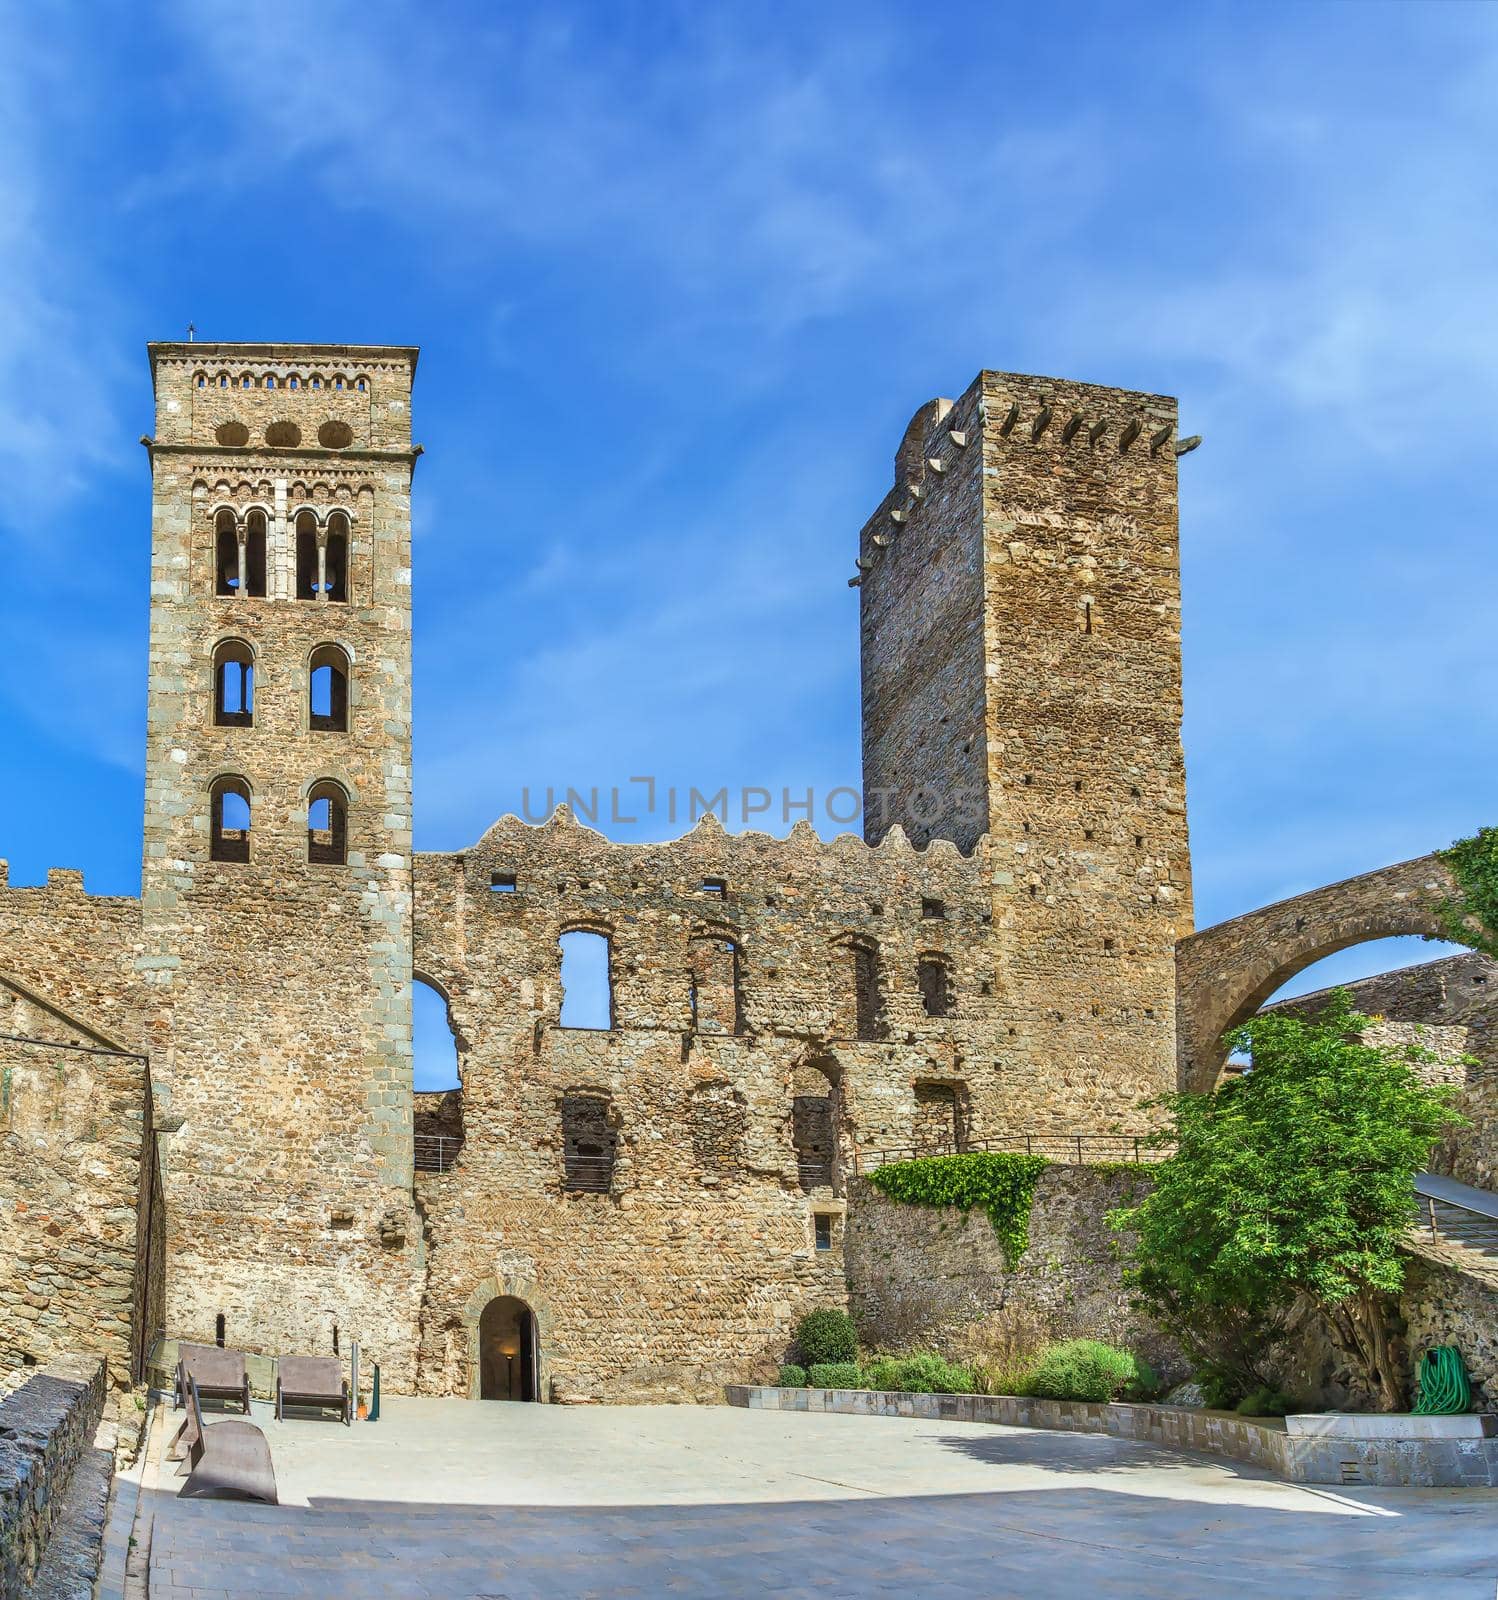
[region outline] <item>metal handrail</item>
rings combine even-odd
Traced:
[[[1481,1211],[1449,1198],[1417,1194],[1414,1211],[1424,1227],[1428,1227],[1432,1242],[1441,1243],[1443,1231],[1438,1220],[1438,1207],[1475,1219],[1498,1233],[1498,1219],[1487,1212]],[[1447,1236],[1446,1242],[1462,1246],[1465,1241]]]
[[[428,1173],[445,1173],[453,1167],[465,1141],[461,1136],[421,1134],[413,1135],[414,1161],[416,1171]]]
[[[1016,1132],[962,1140],[944,1148],[913,1144],[853,1152],[854,1172],[861,1174],[888,1163],[934,1155],[979,1152],[1026,1153],[1085,1163],[1090,1156],[1094,1161],[1111,1159],[1143,1164],[1162,1161],[1171,1154],[1170,1146],[1157,1143],[1155,1134],[1054,1134]]]

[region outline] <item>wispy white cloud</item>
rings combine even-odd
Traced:
[[[65,50],[26,22],[22,6],[0,5],[0,26],[7,43],[0,55],[0,258],[5,264],[5,287],[0,299],[0,471],[6,486],[0,502],[0,524],[11,538],[29,541],[28,559],[47,564],[66,541],[57,515],[103,466],[117,466],[126,454],[117,412],[123,365],[117,341],[100,337],[100,324],[109,322],[110,290],[70,248],[66,209],[80,198],[62,178],[59,159],[47,135],[47,110],[80,88]]]

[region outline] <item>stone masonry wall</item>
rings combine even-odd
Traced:
[[[1038,1181],[1030,1221],[1028,1251],[1010,1271],[987,1215],[979,1208],[926,1207],[892,1200],[862,1180],[851,1191],[845,1250],[851,1311],[869,1349],[935,1349],[961,1359],[1022,1357],[1056,1340],[1088,1336],[1137,1351],[1168,1380],[1185,1376],[1185,1364],[1174,1344],[1131,1308],[1122,1281],[1120,1243],[1106,1224],[1108,1210],[1128,1202],[1146,1179],[1124,1169],[1056,1164],[1046,1168]]]
[[[170,1051],[155,1056],[169,1231],[168,1324],[181,1338],[212,1339],[220,1315],[228,1342],[260,1352],[324,1352],[334,1336],[360,1337],[395,1391],[411,1387],[423,1264],[421,1230],[411,1197],[410,716],[410,390],[414,351],[349,347],[152,345],[157,410],[153,451],[153,564],[141,973],[169,1020]],[[347,600],[296,596],[296,524],[333,528],[337,510],[350,519]],[[238,526],[266,517],[266,595],[216,593],[216,519],[225,508]],[[210,859],[210,788],[225,774],[247,782],[253,800],[248,862]],[[254,657],[253,725],[215,725],[213,683],[215,646],[242,640]],[[350,659],[348,731],[321,731],[309,721],[310,657],[332,643]],[[308,794],[323,779],[347,795],[347,862],[309,861]]]
[[[149,1050],[148,995],[133,970],[141,948],[140,903],[137,898],[87,895],[81,871],[53,868],[42,886],[10,886],[7,863],[0,859],[0,981],[10,978],[50,1005],[105,1032],[126,1047],[144,1052]]]
[[[416,969],[445,991],[461,1049],[463,1150],[453,1170],[420,1178],[430,1270],[422,1326],[422,1389],[467,1394],[476,1382],[477,1321],[488,1298],[515,1293],[537,1312],[543,1394],[557,1398],[704,1398],[735,1373],[773,1370],[802,1311],[844,1300],[840,1227],[846,1174],[854,1147],[910,1142],[921,1084],[965,1089],[980,1134],[999,1115],[1004,1095],[990,1046],[996,1023],[981,938],[989,910],[979,862],[942,843],[917,853],[897,831],[874,851],[850,835],[825,846],[802,826],[787,839],[727,834],[712,820],[669,845],[615,845],[560,812],[540,829],[506,817],[468,853],[417,857]],[[608,1032],[560,1028],[559,935],[573,927],[610,936],[614,1025]],[[566,1191],[562,1103],[585,1097],[606,1101],[618,1151],[609,1193]],[[735,949],[740,1033],[725,1031],[724,1008],[692,1003],[693,941],[706,936]],[[831,1099],[842,1160],[804,1189],[794,1134],[795,1100]],[[917,983],[918,961],[939,953],[952,970],[953,1015],[927,1017]],[[857,1038],[855,947],[874,952],[880,1003],[874,1038]],[[816,1213],[830,1217],[832,1250],[816,1250]]]
[[[1105,1214],[1140,1193],[1149,1176],[1119,1168],[1051,1165],[1039,1179],[1030,1224],[1030,1249],[1011,1273],[985,1213],[897,1203],[861,1181],[851,1189],[845,1249],[850,1308],[867,1347],[893,1349],[933,1348],[958,1359],[1019,1357],[1053,1340],[1090,1336],[1137,1351],[1169,1382],[1186,1377],[1188,1364],[1173,1342],[1129,1306],[1121,1275],[1127,1238],[1115,1242]],[[1428,1254],[1415,1237],[1404,1253],[1405,1285],[1398,1302],[1399,1348],[1412,1363],[1434,1344],[1457,1344],[1471,1376],[1478,1410],[1498,1403],[1498,1286]],[[1337,1350],[1320,1315],[1302,1306],[1291,1315],[1289,1337],[1275,1364],[1276,1381],[1311,1407],[1372,1408],[1374,1400]]]
[[[106,1357],[114,1382],[128,1385],[150,1310],[144,1294],[153,1265],[144,1252],[141,1226],[149,1227],[150,1170],[149,1077],[143,1060],[104,1052],[113,1044],[87,1032],[28,994],[0,982],[0,1033],[57,1041],[53,1047],[0,1039],[0,1367],[42,1364],[68,1352],[87,1351]]]
[[[40,1562],[74,1468],[91,1441],[101,1419],[105,1397],[105,1364],[97,1359],[62,1357],[30,1376],[23,1385],[0,1401],[0,1600],[23,1600]]]

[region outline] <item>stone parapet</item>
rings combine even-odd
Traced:
[[[728,1404],[747,1408],[916,1418],[1102,1434],[1246,1461],[1294,1482],[1346,1485],[1463,1488],[1498,1487],[1498,1437],[1437,1438],[1411,1435],[1372,1438],[1292,1437],[1279,1421],[1243,1418],[1234,1414],[1165,1406],[1079,1402],[1007,1396],[896,1393],[883,1391],[795,1389],[730,1385],[725,1391]]]
[[[0,1402],[0,1600],[19,1600],[36,1572],[74,1467],[93,1437],[101,1419],[105,1396],[105,1363],[99,1359],[65,1358],[37,1370],[23,1385]]]

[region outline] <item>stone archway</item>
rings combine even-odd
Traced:
[[[552,1318],[549,1306],[532,1279],[507,1273],[497,1273],[482,1280],[468,1297],[462,1312],[462,1336],[466,1343],[467,1380],[466,1391],[469,1399],[484,1399],[483,1341],[485,1311],[496,1301],[513,1301],[529,1312],[532,1361],[529,1386],[533,1400],[545,1402],[550,1384],[550,1364],[554,1347]]]
[[[534,1313],[526,1301],[510,1295],[501,1295],[488,1302],[479,1316],[478,1334],[480,1399],[488,1400],[533,1401],[538,1398],[538,1346]]]
[[[1307,966],[1344,948],[1382,938],[1409,934],[1447,939],[1438,910],[1457,890],[1445,864],[1433,854],[1326,886],[1206,928],[1177,943],[1178,1082],[1181,1089],[1201,1093],[1214,1087],[1224,1063],[1223,1034],[1256,1012],[1276,990]]]

